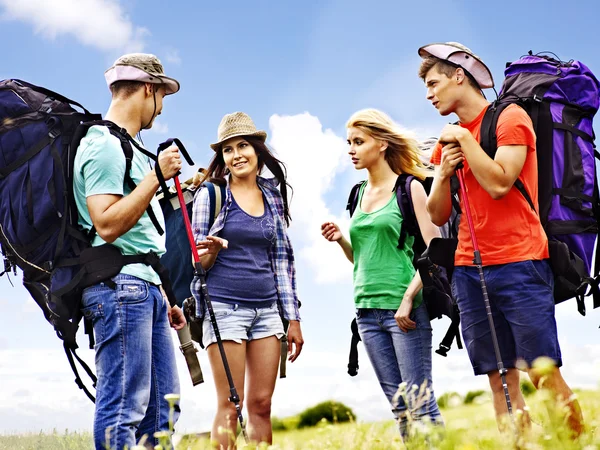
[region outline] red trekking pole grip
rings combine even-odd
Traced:
[[[192,256],[195,264],[199,264],[200,260],[197,249],[194,239],[191,225],[190,220],[188,214],[182,214],[186,231],[190,245],[192,249]],[[184,199],[182,190],[180,182],[178,176],[174,177],[174,181],[181,210],[186,212],[186,204]]]

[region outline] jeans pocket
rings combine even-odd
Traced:
[[[120,303],[126,303],[131,304],[140,303],[144,301],[148,298],[149,294],[149,288],[147,283],[142,281],[124,281],[118,283],[117,288],[117,298]]]
[[[538,281],[542,283],[547,287],[551,289],[552,289],[552,287],[549,283],[547,279],[542,275],[536,266],[536,264],[531,260],[527,260],[529,261],[525,261],[527,267],[530,275]],[[548,264],[544,261],[535,261],[540,264]]]
[[[238,309],[238,305],[236,304],[217,303],[213,303],[213,309],[215,318],[224,318],[230,316],[234,311]]]
[[[361,319],[359,318],[361,317],[363,312],[362,313],[362,308],[359,308],[355,309],[355,314],[357,319]]]
[[[93,326],[94,336],[97,345],[104,340],[104,312],[102,303],[92,303],[82,309],[82,313],[84,320],[87,320],[91,322]]]

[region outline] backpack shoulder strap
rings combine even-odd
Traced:
[[[209,196],[209,208],[210,214],[208,228],[211,229],[222,208],[226,197],[226,186],[207,181],[202,184],[202,185],[207,188]]]
[[[595,286],[593,293],[593,308],[600,308],[600,189],[597,177],[595,175],[594,180],[593,200],[592,209],[596,222],[597,228],[596,247],[595,251],[594,270],[591,276]],[[600,154],[594,146],[595,163],[597,164],[600,160]]]
[[[446,357],[448,352],[451,348],[452,343],[456,338],[457,346],[459,349],[463,348],[462,342],[460,337],[459,326],[460,321],[457,313],[457,318],[453,319],[444,337],[439,345],[439,348],[435,352],[440,355]]]
[[[396,193],[398,205],[403,218],[403,222],[408,233],[413,236],[417,234],[419,230],[413,203],[412,200],[412,196],[411,185],[412,181],[416,179],[413,175],[403,174],[398,177],[394,190]]]
[[[360,189],[366,182],[366,179],[353,186],[350,192],[347,203],[346,209],[349,213],[350,217],[352,217],[355,211],[358,204]]]
[[[416,236],[420,233],[412,201],[411,184],[414,179],[416,179],[413,175],[403,174],[398,176],[394,190],[396,193],[397,202],[402,216],[402,220],[397,248],[402,249],[407,235]]]
[[[119,139],[126,159],[125,181],[132,192],[137,186],[137,185],[131,177],[131,171],[133,155],[133,151],[132,144],[145,155],[157,162],[157,157],[144,149],[135,142],[124,129],[117,127],[113,122],[107,122],[111,125],[107,126],[111,134]],[[146,211],[159,235],[163,236],[164,232],[152,208],[151,204],[149,204]],[[164,190],[166,187],[164,179],[158,179]],[[164,192],[168,192],[167,188]]]
[[[491,159],[494,159],[497,151],[497,135],[496,130],[498,121],[501,114],[507,106],[508,107],[511,103],[509,102],[501,102],[497,100],[488,106],[483,118],[481,126],[480,143],[482,148]]]
[[[279,374],[279,378],[286,378],[287,376],[286,364],[288,355],[289,344],[288,342],[287,335],[289,327],[289,321],[282,316],[280,316],[282,320],[284,330],[284,334],[280,340],[280,355]]]
[[[93,372],[85,362],[77,355],[76,350],[76,346],[74,347],[68,346],[66,342],[63,345],[68,361],[73,372],[75,376],[75,382],[79,388],[83,390],[87,397],[95,404],[95,397],[85,385],[82,380],[77,369],[75,360],[79,363],[93,382],[93,387],[96,388],[97,378]]]
[[[85,122],[80,125],[74,134],[71,144],[73,151],[70,157],[74,160],[75,154],[81,140],[87,133],[90,127],[95,126],[105,126],[111,134],[119,139],[125,158],[126,163],[124,180],[132,192],[137,186],[131,176],[131,172],[133,156],[133,152],[132,143],[145,155],[156,161],[156,156],[139,146],[129,135],[125,129],[118,127],[114,122],[103,120],[97,121]],[[146,211],[159,235],[163,235],[164,231],[157,218],[150,204]],[[90,236],[94,234],[90,231]],[[168,192],[167,188],[164,192]],[[166,188],[166,185],[162,187]]]
[[[358,364],[358,343],[361,339],[358,331],[358,327],[356,318],[354,318],[351,323],[351,329],[352,333],[350,351],[349,355],[348,370],[348,374],[351,376],[356,376],[358,372],[359,365]]]
[[[482,148],[491,159],[494,159],[497,151],[497,133],[496,131],[499,118],[503,111],[509,106],[514,103],[518,104],[518,102],[505,101],[496,100],[488,106],[488,108],[484,115],[481,126],[481,131],[480,144]],[[514,186],[523,196],[528,203],[532,210],[536,211],[534,204],[522,181],[518,177],[514,184]]]

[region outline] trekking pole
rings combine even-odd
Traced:
[[[216,339],[222,361],[230,389],[230,394],[229,401],[234,403],[237,415],[245,442],[249,442],[240,404],[240,398],[237,392],[228,362],[211,301],[208,291],[206,281],[206,272],[201,264],[199,255],[195,244],[192,230],[190,220],[186,212],[187,210],[180,182],[178,176],[174,176],[174,181],[186,230],[192,253],[195,274],[200,279],[202,295],[206,303],[210,319]],[[159,146],[159,152],[163,150],[173,143],[175,143],[186,160],[190,165],[194,164],[186,150],[178,139],[170,139]]]
[[[473,261],[477,268],[484,300],[496,358],[498,370],[500,374],[504,392],[507,407],[509,415],[514,426],[514,420],[511,402],[506,379],[507,370],[504,366],[501,355],[493,318],[486,284],[483,271],[482,261],[476,237],[464,181],[463,166],[461,162],[457,167],[456,173],[460,184],[460,191],[464,206],[471,238],[474,250],[474,259]]]

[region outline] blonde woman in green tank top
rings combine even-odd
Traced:
[[[416,428],[409,424],[444,424],[433,392],[431,375],[432,333],[427,311],[422,299],[422,284],[419,274],[412,266],[414,237],[407,236],[402,249],[397,248],[402,218],[394,189],[398,175],[405,173],[424,180],[428,170],[422,163],[417,141],[404,132],[384,113],[372,108],[356,112],[347,123],[349,153],[356,170],[366,169],[368,173],[367,181],[360,189],[357,207],[351,220],[349,241],[345,238],[336,223],[328,222],[321,225],[322,236],[329,241],[338,243],[349,261],[354,265],[353,283],[356,314],[359,333],[384,393],[398,422],[402,438],[406,440]],[[426,244],[439,235],[439,230],[432,222],[426,210],[426,193],[421,183],[414,179],[411,186],[414,208],[420,230]],[[420,387],[418,392],[406,396],[406,400],[396,395],[401,382],[406,382],[409,392],[414,384]]]

